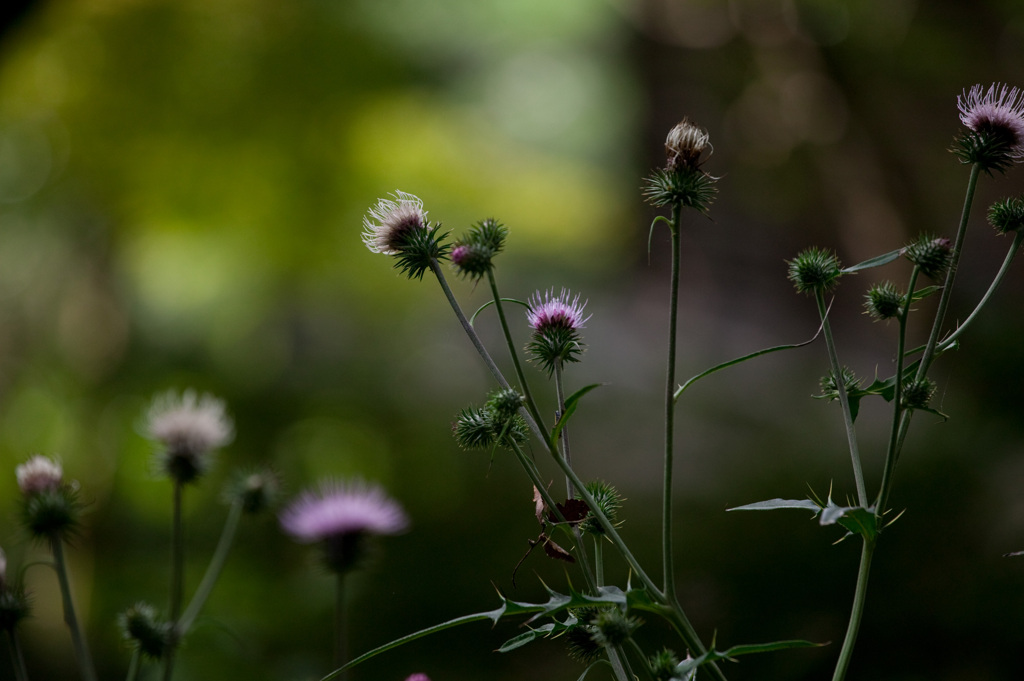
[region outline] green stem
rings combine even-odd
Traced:
[[[674,447],[674,404],[677,339],[679,285],[681,248],[680,239],[681,207],[676,203],[672,208],[671,229],[671,263],[668,344],[666,376],[665,423],[663,474],[662,556],[663,560],[663,592],[670,601],[675,601],[673,534],[673,469]]]
[[[862,618],[866,595],[871,562],[875,546],[875,539],[864,539],[858,573],[853,605],[848,626],[832,681],[843,681],[849,666]]]
[[[603,541],[603,537],[596,535],[593,537],[594,547],[595,579],[597,587],[603,586],[605,581],[604,570]]]
[[[335,638],[334,661],[337,668],[345,664],[348,658],[347,613],[347,605],[345,597],[345,589],[344,572],[337,573],[336,588],[335,619]],[[344,681],[347,677],[347,670],[343,670],[338,678]]]
[[[184,587],[184,536],[182,514],[184,483],[174,479],[173,486],[171,560],[171,576],[169,618],[171,622],[177,622],[180,614]],[[163,680],[170,681],[173,675],[176,650],[180,641],[177,630],[171,632],[171,638],[165,658]]]
[[[547,430],[527,382],[511,335],[498,290],[493,270],[489,268],[487,273],[489,282],[500,323],[519,383],[522,388],[525,404],[542,432]]]
[[[243,512],[243,505],[241,501],[236,501],[231,504],[221,536],[210,563],[204,576],[191,601],[176,624],[176,636],[180,639],[186,635],[209,597],[222,571],[234,540]]]
[[[564,390],[562,376],[562,362],[556,361],[554,368],[554,375],[558,408],[558,418],[560,419],[565,412],[566,407],[565,403]],[[567,465],[571,467],[571,460],[567,422],[562,428],[560,432],[560,438],[562,449],[562,455]],[[566,482],[567,498],[570,499],[574,498],[574,488],[572,483],[567,477]]]
[[[16,681],[29,681],[28,673],[20,643],[15,628],[11,627],[7,632],[10,641],[12,665],[13,667]]]
[[[1011,264],[1024,241],[1024,231],[1016,231],[1010,248],[999,271],[988,289],[973,311],[952,333],[939,343],[936,350],[937,354],[949,349],[966,328],[973,322],[1001,284],[1009,270]]]
[[[859,504],[863,507],[867,507],[867,496],[854,423],[843,376],[842,367],[839,361],[828,317],[828,310],[825,303],[823,292],[819,289],[814,293],[822,323],[822,331],[825,338],[829,359],[837,390],[839,396],[853,469]]]
[[[895,468],[900,440],[899,434],[902,427],[904,410],[902,402],[904,361],[905,357],[906,333],[907,323],[917,279],[921,269],[915,265],[911,274],[903,307],[899,316],[893,404],[893,413],[890,439],[888,444],[880,489],[875,505],[879,518],[884,514],[893,473]]]
[[[976,163],[972,166],[960,221],[951,254],[949,265],[937,308],[930,335],[918,367],[917,380],[922,380],[926,376],[934,357],[944,319],[950,300],[956,273],[966,234],[968,221],[980,171],[980,165]]]
[[[136,681],[141,665],[141,652],[139,649],[135,649],[132,654],[129,665],[126,677],[126,681]]]
[[[68,576],[66,562],[63,550],[61,537],[55,533],[50,538],[51,549],[53,554],[63,602],[64,620],[70,631],[73,647],[83,681],[97,681],[96,673],[87,642],[81,631],[75,611]]]

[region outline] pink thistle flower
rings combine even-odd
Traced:
[[[23,494],[28,496],[58,489],[63,481],[63,471],[60,463],[43,455],[35,455],[25,463],[16,467],[16,476],[18,485]]]
[[[400,533],[408,528],[408,519],[400,504],[385,493],[382,488],[359,481],[350,482],[326,481],[320,484],[317,490],[304,493],[281,513],[279,520],[283,530],[301,543],[325,542],[327,565],[336,572],[343,572],[351,568],[359,558],[362,539],[369,535],[392,535]]]
[[[995,133],[1006,140],[1009,148],[1008,154],[1011,158],[1018,159],[1024,158],[1024,94],[1018,88],[994,82],[986,91],[980,83],[975,85],[958,97],[958,107],[961,113],[960,119],[966,127],[977,133]]]
[[[582,317],[586,302],[579,304],[580,295],[571,298],[571,293],[563,288],[558,296],[554,296],[554,289],[544,293],[543,298],[538,290],[529,301],[527,313],[528,324],[537,332],[542,333],[549,330],[565,330],[576,331],[582,328],[590,316]]]
[[[397,191],[391,195],[397,200],[379,199],[375,207],[370,208],[363,220],[364,231],[361,238],[370,251],[387,255],[401,255],[409,234],[415,230],[428,229],[427,212],[423,210],[423,201],[416,196],[401,191]]]
[[[429,677],[423,673],[415,673],[407,677],[406,681],[430,681]]]

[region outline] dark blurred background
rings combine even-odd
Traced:
[[[458,409],[483,400],[491,384],[433,281],[407,282],[360,243],[361,217],[378,198],[398,189],[422,196],[432,217],[457,234],[475,220],[498,216],[512,231],[498,270],[503,295],[524,299],[536,289],[567,286],[589,298],[585,361],[568,372],[569,389],[600,381],[573,420],[574,457],[583,474],[616,482],[625,496],[623,534],[657,576],[660,415],[668,258],[663,228],[646,245],[653,212],[640,198],[641,178],[661,162],[665,132],[685,114],[709,129],[715,152],[704,168],[723,179],[710,220],[692,217],[685,224],[680,379],[756,348],[808,339],[817,327],[814,306],[786,282],[784,261],[808,244],[833,247],[847,264],[896,248],[921,232],[954,233],[968,173],[947,150],[960,128],[955,97],[975,82],[1024,85],[1024,9],[1017,0],[557,0],[296,0],[92,0],[9,5],[0,41],[0,470],[0,541],[13,569],[45,554],[17,528],[14,467],[34,452],[58,455],[88,501],[88,515],[71,555],[75,592],[104,679],[123,678],[129,658],[113,623],[117,613],[139,599],[165,605],[171,485],[152,473],[150,445],[137,433],[152,394],[192,386],[227,399],[238,433],[211,474],[187,494],[188,583],[196,585],[225,518],[219,491],[231,470],[269,462],[292,495],[323,477],[357,475],[383,483],[408,509],[415,528],[386,542],[354,581],[352,648],[358,652],[444,619],[497,606],[495,586],[515,599],[543,598],[541,579],[558,588],[565,569],[536,553],[510,578],[537,529],[528,481],[509,457],[459,451],[448,435]],[[1002,556],[1024,548],[1023,295],[1019,265],[959,351],[936,364],[937,404],[952,420],[916,417],[891,501],[906,512],[881,541],[851,679],[952,681],[1024,679],[1024,559]],[[679,406],[678,580],[682,601],[705,639],[729,645],[793,637],[833,643],[825,648],[751,657],[725,667],[731,680],[828,678],[846,623],[860,547],[799,513],[727,514],[725,508],[772,497],[854,492],[837,407],[811,399],[826,363],[823,345],[814,345],[733,368],[691,389]],[[179,661],[179,679],[316,679],[330,669],[332,586],[310,550],[286,539],[269,516],[244,525],[224,576]],[[436,681],[577,678],[582,671],[554,640],[505,655],[491,651],[520,631],[513,623],[451,630],[366,663],[351,678],[388,681],[422,670]],[[859,308],[864,291],[879,276],[904,281],[908,269],[898,264],[843,280],[833,309],[842,359],[868,380],[891,370],[895,325],[872,324]],[[981,215],[992,200],[1024,189],[1017,169],[981,184],[952,312],[962,319],[983,293],[1010,240],[995,237]],[[27,571],[36,609],[23,631],[33,679],[75,678],[53,574],[38,567]],[[866,404],[859,422],[869,486],[877,489],[886,430],[884,405]],[[484,288],[455,282],[468,311],[488,300]],[[669,639],[658,621],[640,629],[651,645]],[[477,323],[502,359],[492,314]],[[534,389],[553,407],[543,374],[532,372]],[[625,569],[613,561],[609,575],[624,583]],[[0,679],[12,674],[4,652]]]

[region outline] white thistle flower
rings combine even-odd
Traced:
[[[18,485],[23,494],[30,495],[58,488],[63,480],[63,471],[60,463],[48,457],[36,454],[25,463],[16,467],[16,474]]]

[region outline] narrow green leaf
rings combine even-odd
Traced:
[[[808,499],[798,500],[786,500],[778,498],[754,503],[728,509],[726,511],[732,511],[788,509],[800,509],[809,510],[816,514],[821,510],[820,506],[816,503]]]
[[[598,383],[586,386],[576,391],[566,399],[564,413],[560,417],[554,426],[550,438],[550,442],[553,449],[557,447],[557,441],[562,430],[576,409],[579,401],[583,396],[592,390],[605,384]]]
[[[925,298],[941,290],[943,286],[934,285],[915,290],[912,295],[912,301],[916,302]]]
[[[779,351],[798,348],[808,345],[816,340],[822,331],[821,326],[812,338],[806,341],[794,344],[781,345],[763,349],[752,353],[726,362],[715,366],[703,372],[692,377],[678,387],[674,393],[673,398],[673,402],[677,401],[684,391],[697,381],[721,370],[763,355]]]
[[[853,273],[862,270],[876,267],[884,265],[894,261],[902,255],[904,249],[902,248],[874,257],[857,264],[841,270],[843,274]]]
[[[676,666],[675,671],[680,676],[691,673],[702,665],[723,660],[731,660],[736,657],[743,655],[797,648],[818,647],[825,645],[804,640],[788,640],[761,644],[745,644],[734,646],[724,651],[713,650],[697,657],[682,661]]]

